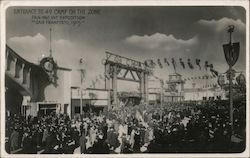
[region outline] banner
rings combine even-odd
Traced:
[[[229,66],[234,66],[237,61],[239,56],[240,46],[239,42],[231,44],[224,44],[223,47],[225,57],[227,62]]]

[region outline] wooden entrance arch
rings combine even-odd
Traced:
[[[147,106],[148,104],[148,76],[150,72],[150,69],[144,63],[125,57],[108,52],[106,52],[106,59],[104,59],[103,63],[105,67],[105,89],[109,90],[108,106],[110,110],[111,106],[115,106],[118,104],[117,89],[117,80],[122,80],[135,82],[139,82],[140,86],[140,91],[141,97],[142,102],[146,103]],[[128,78],[128,74],[129,74],[133,77],[132,78]],[[120,73],[121,71],[125,71],[125,73],[121,74]],[[113,98],[112,100],[110,99]]]

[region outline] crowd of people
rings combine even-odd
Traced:
[[[232,127],[229,120],[229,111],[227,106],[221,103],[211,102],[205,102],[198,105],[194,103],[185,104],[181,103],[175,103],[163,106],[147,106],[143,104],[127,107],[119,107],[107,112],[94,113],[92,112],[87,112],[79,116],[75,116],[70,119],[68,115],[51,113],[50,115],[33,117],[30,116],[26,117],[16,115],[6,118],[6,151],[10,153],[21,148],[20,153],[31,154],[41,153],[42,154],[72,154],[78,149],[81,154],[136,153],[158,153],[217,152],[240,152],[244,150],[246,129],[245,126],[245,108],[236,108],[234,116],[234,133],[232,133]]]

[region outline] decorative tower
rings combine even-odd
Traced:
[[[184,99],[184,83],[185,83],[183,79],[182,81],[182,75],[179,74],[175,72],[175,73],[169,75],[169,79],[170,80],[166,81],[167,86],[165,92],[165,99],[164,97],[165,102],[174,102],[183,101]]]

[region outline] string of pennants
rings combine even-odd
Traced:
[[[157,59],[156,62],[152,59],[149,59],[144,62],[145,65],[154,69],[158,64],[159,68],[163,69],[163,63],[167,66],[171,66],[172,65],[174,69],[176,69],[179,63],[179,66],[184,69],[189,68],[189,69],[193,69],[197,68],[200,70],[202,70],[202,66],[201,61],[200,59],[195,59],[195,64],[192,63],[191,59],[187,59],[187,60],[186,64],[185,61],[181,58],[179,58],[179,62],[178,62],[174,59],[176,58],[171,58],[171,62],[168,61],[167,58],[163,58],[163,62],[160,60],[162,59]],[[209,64],[208,61],[205,61],[203,68],[207,71],[209,67],[212,75],[208,75],[192,77],[184,78],[184,81],[192,80],[205,79],[211,79],[215,78],[220,74],[213,68],[213,64]],[[103,81],[105,81],[105,78],[106,76],[102,74],[100,74],[94,77],[96,78],[92,80],[92,86],[95,87],[96,83]]]
[[[171,62],[169,62],[167,58],[163,58],[163,62],[162,63],[161,59],[157,59],[156,62],[152,59],[145,60],[144,64],[149,67],[153,68],[157,68],[156,67],[158,64],[159,68],[163,69],[163,63],[167,66],[171,66],[171,64],[176,71],[176,69],[178,65],[178,62],[180,66],[183,69],[189,68],[190,69],[195,69],[196,66],[200,71],[202,69],[201,60],[199,59],[195,59],[195,64],[192,63],[191,59],[187,59],[187,60],[186,64],[185,61],[181,58],[179,58],[179,62],[175,60],[175,58],[171,58]],[[210,68],[210,72],[214,75],[212,76],[218,76],[219,73],[214,69],[213,64],[209,64],[206,60],[203,67],[207,72],[208,68]]]
[[[203,75],[205,76],[200,76],[192,77],[184,78],[183,80],[185,81],[198,82],[197,80],[202,80],[200,81],[211,79],[218,78],[216,76],[208,75]],[[216,83],[212,84],[213,83],[207,84],[206,82],[205,86],[203,83],[203,86],[200,87],[205,88],[215,87],[219,84]],[[200,85],[202,85],[201,83]]]
[[[209,79],[213,79],[217,77],[210,75],[203,75],[205,76],[200,76],[192,77],[184,78],[184,82],[185,81],[191,80],[189,81],[196,80],[200,80]],[[91,87],[96,88],[96,85],[98,82],[105,81],[104,75],[100,74],[96,76],[94,80],[92,80],[92,84]],[[202,88],[206,88],[215,87],[218,85],[216,84],[205,84],[207,85],[203,85]]]
[[[213,79],[218,77],[211,75],[203,75],[205,76],[200,76],[192,77],[184,78],[184,81],[193,80],[198,80],[209,79]]]
[[[216,76],[210,75],[206,75],[202,76],[189,77],[182,79],[185,81],[201,80],[212,79],[216,78]],[[98,75],[94,77],[96,78],[92,80],[92,82],[91,87],[96,88],[96,84],[101,82],[104,81],[105,81],[105,76],[101,74]],[[205,84],[207,85],[203,85],[202,88],[206,88],[213,87],[217,86],[217,84]]]

